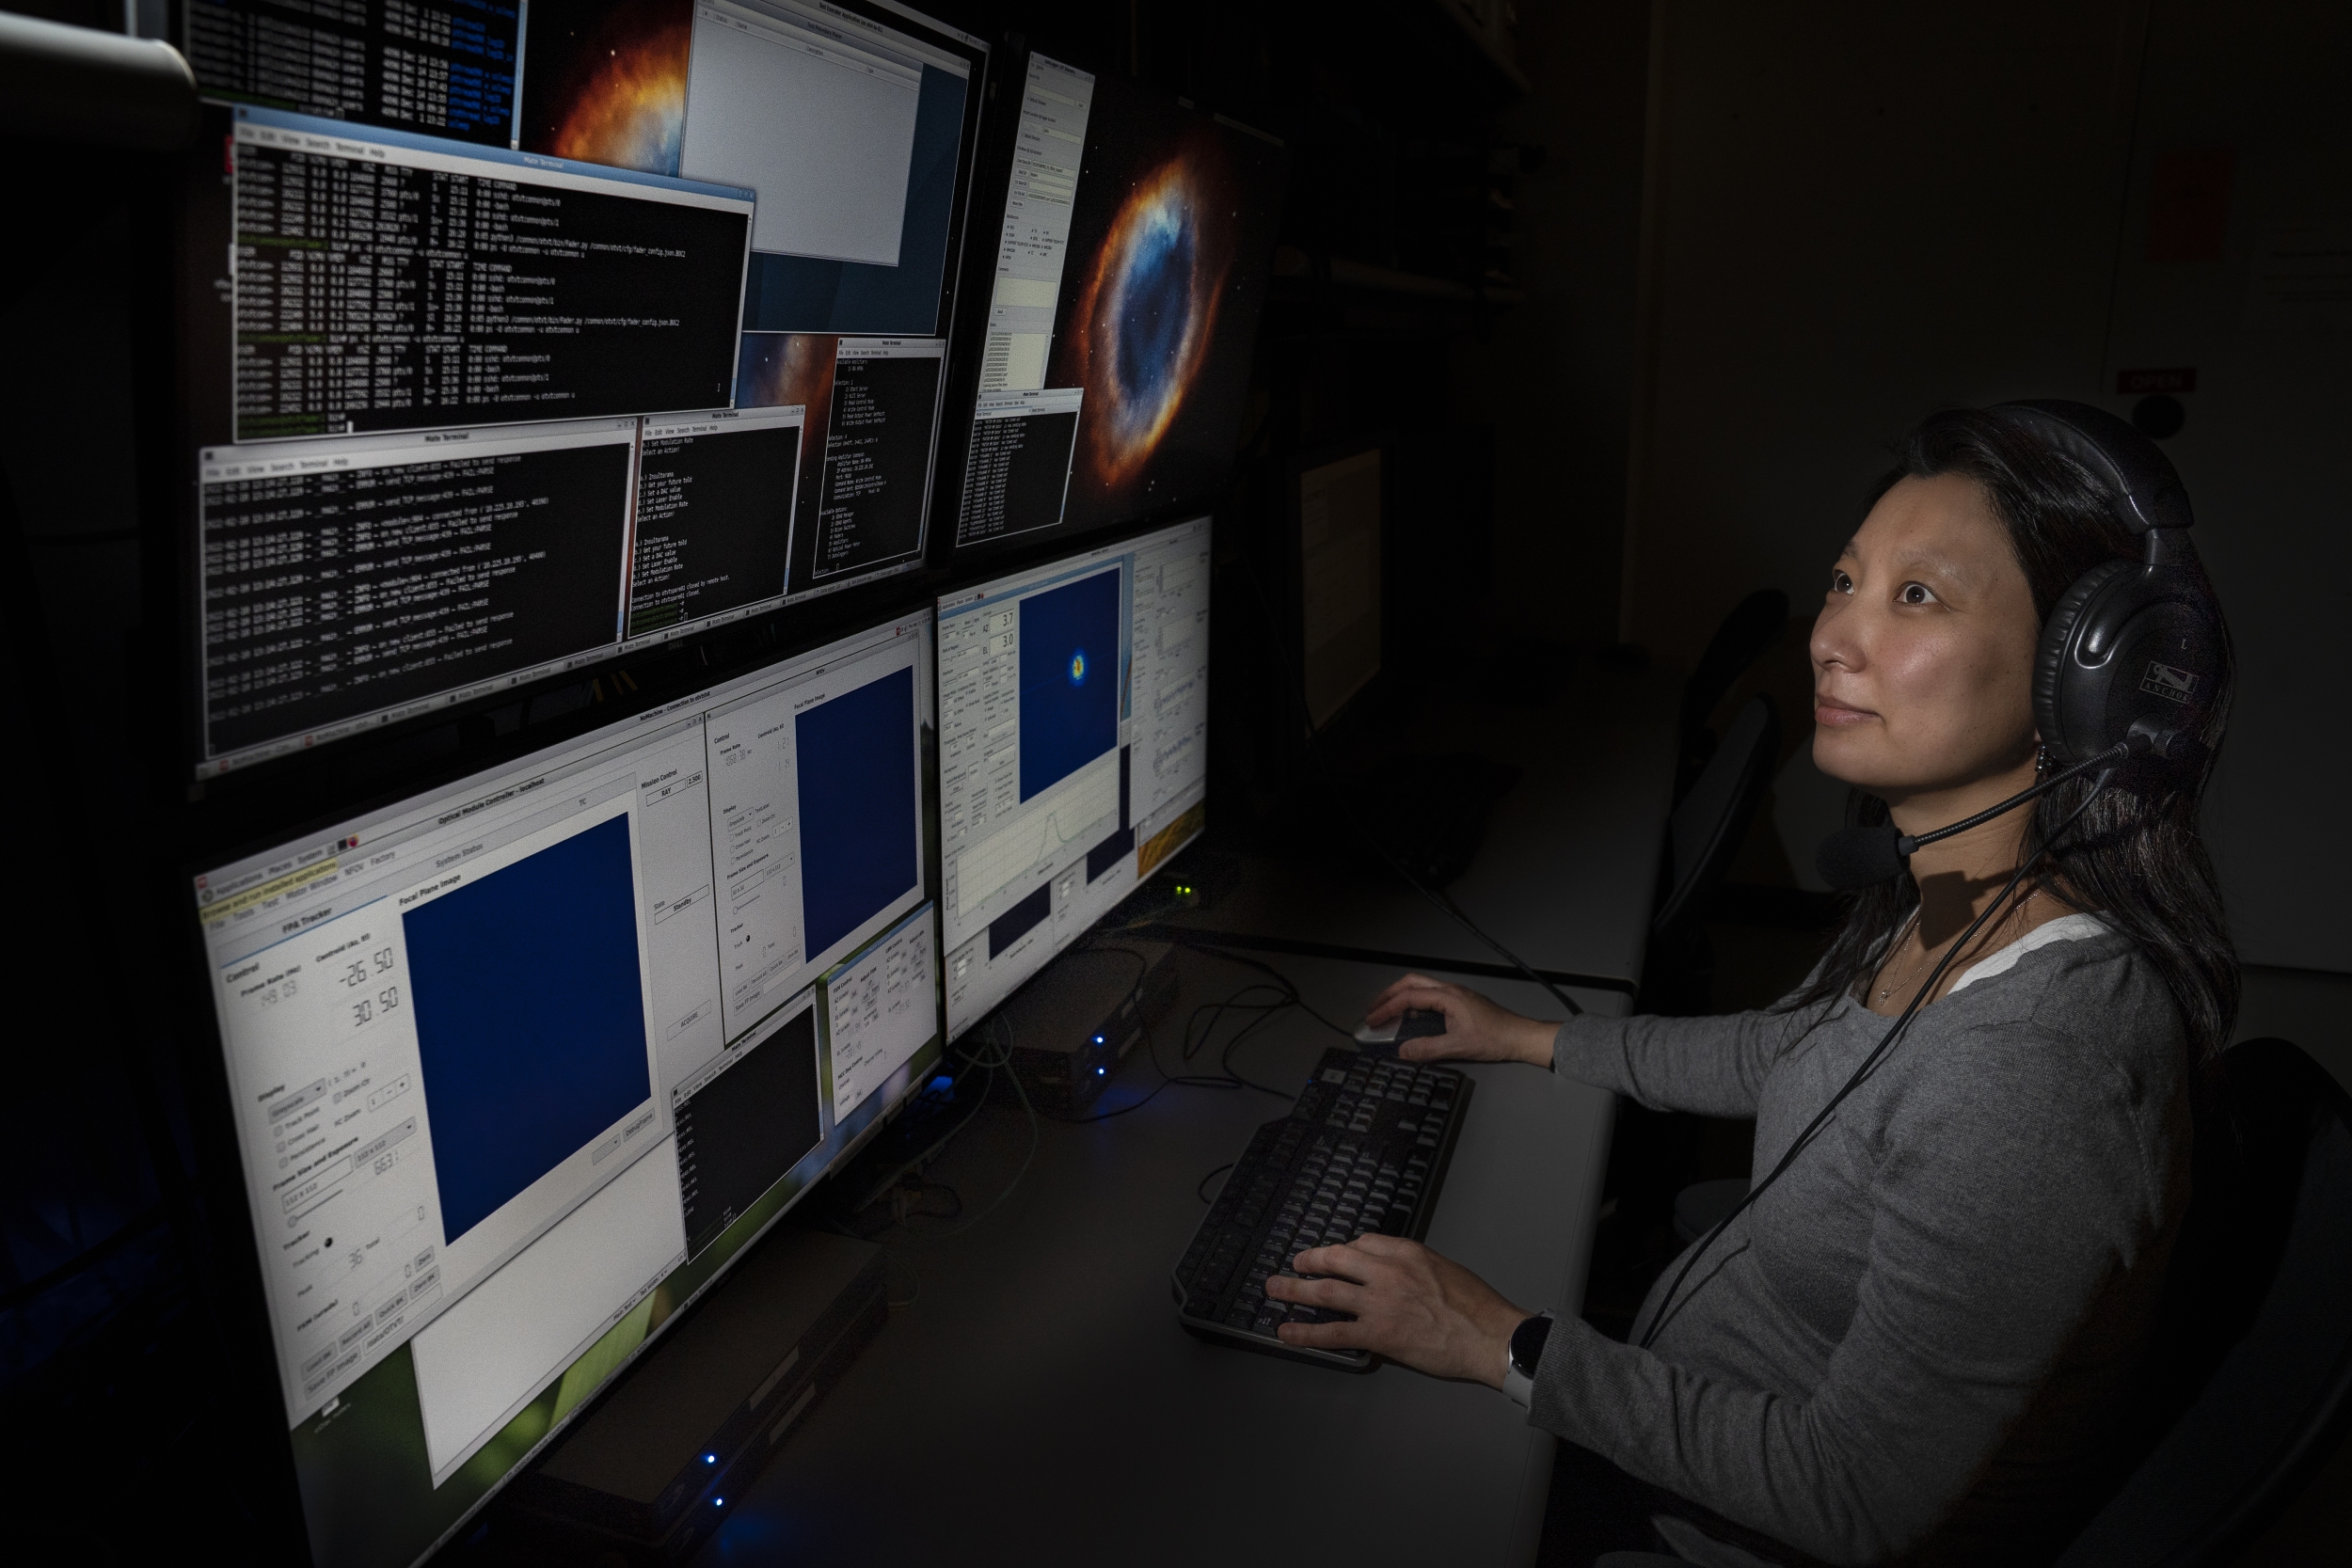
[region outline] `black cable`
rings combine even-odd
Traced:
[[[914,1236],[923,1241],[944,1239],[967,1231],[1001,1205],[1019,1185],[1032,1164],[1041,1140],[1038,1115],[1016,1070],[1012,1067],[1011,1053],[1015,1046],[1009,1022],[1000,1010],[995,1019],[1006,1034],[993,1059],[983,1062],[990,1073],[990,1087],[993,1091],[997,1072],[1001,1069],[1010,1081],[1027,1115],[1031,1133],[1030,1146],[1020,1168],[998,1195],[970,1217],[946,1230]],[[988,1096],[985,1090],[980,1101],[983,1105]],[[962,1204],[959,1196],[959,1213]]]
[[[1319,733],[1306,694],[1303,661],[1291,659],[1279,629],[1273,632],[1281,660],[1292,673],[1291,694],[1298,699],[1310,767],[1354,832],[1398,878],[1548,993],[1573,1017],[1584,1010],[1560,988],[1542,975],[1512,950],[1479,926],[1448,895],[1421,882],[1361,821],[1346,795],[1327,774],[1327,762],[1311,744]],[[1245,559],[1244,573],[1271,629],[1281,626],[1254,570]]]
[[[1196,950],[1261,971],[1283,988],[1293,1004],[1326,1028],[1355,1044],[1353,1032],[1333,1022],[1307,1004],[1292,980],[1271,964],[1258,958],[1216,945],[1185,941],[1180,937],[1181,943]]]
[[[2007,812],[2094,768],[2105,766],[2110,769],[2129,758],[2134,749],[2130,741],[2124,741],[2101,753],[2052,774],[2009,799],[1963,819],[1920,835],[1900,835],[1914,847],[1900,851],[1906,856],[1920,847],[1955,836]]]
[[[1947,968],[1996,910],[2001,910],[2029,869],[2039,863],[2104,790],[2114,774],[2112,768],[2100,774],[2089,794],[2033,853],[2025,857],[2001,891],[1971,923],[1930,972],[1900,1014],[1847,1081],[1798,1135],[1766,1177],[1756,1183],[1693,1247],[1660,1303],[1658,1310],[1637,1348],[1647,1351],[1668,1319],[1674,1300],[1697,1262],[1729,1225],[1780,1178],[1825,1127],[1837,1107],[1877,1069],[1930,996]]]
[[[1229,1162],[1213,1169],[1204,1175],[1197,1185],[1196,1194],[1203,1204],[1210,1204],[1213,1200],[1206,1190],[1209,1182],[1221,1174],[1231,1171],[1238,1162]]]

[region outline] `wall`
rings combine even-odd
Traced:
[[[1709,0],[1662,0],[1650,170],[1647,341],[1635,394],[1622,626],[1665,659],[1687,662],[1740,594],[1776,584],[1805,617],[1894,438],[1932,406],[2057,394],[2130,412],[2119,371],[2197,366],[2187,426],[2168,444],[2199,504],[2199,537],[2232,615],[2246,677],[2208,823],[2245,958],[2269,965],[2352,971],[2352,925],[2334,911],[2333,890],[2352,879],[2352,851],[2314,836],[2344,742],[2307,722],[2330,665],[2321,641],[2347,594],[2345,501],[2325,479],[2352,406],[2340,364],[2352,311],[2352,197],[2347,197],[2352,19],[2319,3],[2195,7],[2181,0],[1981,5],[1964,12],[1840,3],[1775,11]],[[2169,152],[2230,148],[2236,177],[2218,218],[2157,176]],[[2286,306],[2257,289],[2257,275],[2282,267],[2334,273]],[[2336,249],[2331,260],[2269,261],[2291,219]]]
[[[1542,147],[1545,162],[1516,181],[1512,272],[1527,299],[1497,316],[1486,341],[1457,358],[1460,404],[1496,426],[1495,583],[1498,607],[1518,631],[1550,640],[1605,643],[1616,636],[1627,448],[1634,371],[1636,268],[1651,15],[1643,0],[1578,0],[1520,8],[1517,59],[1534,87],[1526,99],[1488,122],[1492,139]]]
[[[2328,832],[2352,748],[2344,725],[2330,721],[2342,626],[2352,609],[2352,502],[2340,479],[2352,406],[2344,362],[2352,344],[2352,8],[2313,4],[2198,5],[2164,0],[2153,8],[2106,369],[2109,402],[2121,371],[2194,368],[2196,390],[2179,394],[2187,421],[2166,444],[2198,504],[2198,539],[2230,611],[2240,659],[2239,697],[2206,817],[2241,953],[2250,963],[2352,972],[2352,921],[2343,914],[2342,891],[2352,879],[2352,847]]]

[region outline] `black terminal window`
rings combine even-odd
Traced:
[[[614,420],[551,430],[501,430],[207,451],[201,466],[205,756],[213,764],[296,747],[559,669],[617,641],[634,420]]]
[[[815,1008],[805,1007],[755,1045],[729,1053],[719,1072],[697,1086],[675,1108],[675,1135],[690,1258],[700,1254],[821,1143]]]
[[[674,631],[778,600],[785,592],[786,564],[804,425],[803,411],[797,406],[647,419],[642,441],[628,627],[630,639]]]
[[[740,302],[753,204],[749,194],[583,166],[550,170],[502,151],[469,156],[291,128],[241,109],[235,148],[234,327],[235,437],[238,441],[723,407],[732,404]]]
[[[280,108],[312,116],[409,130],[504,148],[513,140],[520,31],[518,5],[511,0],[184,0],[183,48],[199,86],[208,95]]]

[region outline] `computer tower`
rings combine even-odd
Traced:
[[[1001,1020],[1009,1034],[1012,1065],[1038,1109],[1056,1116],[1083,1116],[1092,1106],[1118,1063],[1129,1054],[1170,1006],[1176,986],[1170,947],[1156,942],[1069,952],[1045,968],[1003,1006]]]
[[[775,1450],[887,1319],[882,1249],[871,1243],[787,1226],[776,1228],[736,1268],[735,1275],[628,1374],[622,1383],[527,1472],[516,1478],[497,1507],[493,1529],[523,1548],[571,1560],[666,1565],[681,1561],[709,1538]]]

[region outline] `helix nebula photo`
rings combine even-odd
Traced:
[[[527,150],[674,177],[679,171],[691,41],[692,0],[539,0],[531,7],[524,61],[522,147]]]
[[[1046,386],[1084,388],[1063,523],[1077,526],[1206,499],[1216,478],[1229,470],[1237,436],[1285,170],[1280,148],[1108,78],[1100,84],[1088,136]]]
[[[1199,175],[1200,158],[1177,157],[1144,175],[1128,193],[1081,286],[1071,319],[1073,344],[1086,364],[1082,377],[1093,415],[1084,445],[1098,482],[1115,487],[1133,478],[1155,450],[1185,399],[1215,330],[1223,277],[1231,260],[1230,240]]]

